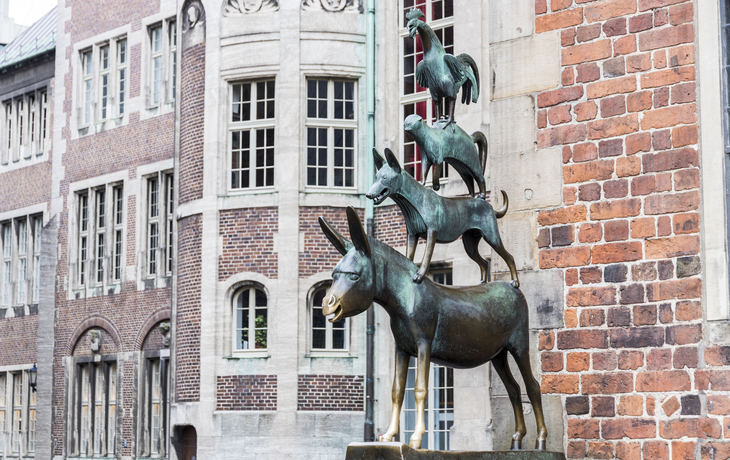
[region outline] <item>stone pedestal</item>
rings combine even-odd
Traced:
[[[345,460],[565,460],[564,453],[528,450],[514,451],[498,451],[490,452],[414,450],[404,443],[390,442],[373,442],[371,443],[352,443],[348,445]]]

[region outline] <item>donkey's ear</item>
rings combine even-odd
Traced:
[[[349,250],[354,245],[348,240],[333,227],[327,220],[322,217],[318,217],[319,223],[322,230],[325,235],[333,245],[343,256],[346,255]]]
[[[370,247],[367,235],[364,229],[357,213],[353,207],[347,207],[347,216],[350,234],[355,247],[358,251],[369,257],[371,253]]]
[[[396,157],[393,153],[389,148],[385,148],[385,156],[386,160],[388,163],[388,165],[398,173],[400,173],[401,168]]]
[[[373,155],[375,168],[376,172],[381,169],[384,164],[384,160],[383,159],[379,153],[376,148],[373,148]]]

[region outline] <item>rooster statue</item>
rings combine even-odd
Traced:
[[[420,35],[424,51],[423,59],[418,64],[416,70],[416,81],[421,87],[428,88],[432,97],[436,102],[436,124],[440,118],[440,102],[443,98],[449,103],[447,121],[442,128],[454,122],[454,110],[458,92],[462,88],[462,103],[477,102],[479,94],[479,75],[476,63],[470,55],[464,53],[456,56],[446,53],[442,44],[430,26],[420,19],[425,17],[420,9],[414,8],[405,15],[408,20],[407,25],[411,39],[415,39],[416,32]]]

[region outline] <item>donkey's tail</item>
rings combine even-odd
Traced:
[[[481,131],[477,131],[472,133],[471,137],[474,143],[477,145],[480,165],[482,174],[485,174],[486,163],[488,152],[488,142],[486,137]]]
[[[503,198],[504,203],[502,209],[501,209],[495,213],[495,214],[497,218],[502,218],[506,213],[508,208],[509,202],[508,197],[505,191],[501,189],[501,191]]]

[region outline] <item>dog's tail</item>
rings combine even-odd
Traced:
[[[502,209],[501,209],[495,213],[495,214],[497,218],[502,218],[506,213],[508,208],[509,202],[508,197],[505,191],[501,189],[501,191],[503,198],[504,203]]]
[[[472,133],[471,137],[474,143],[477,145],[479,158],[481,169],[482,174],[484,174],[486,169],[486,163],[488,152],[488,142],[486,137],[481,131],[477,131]]]

